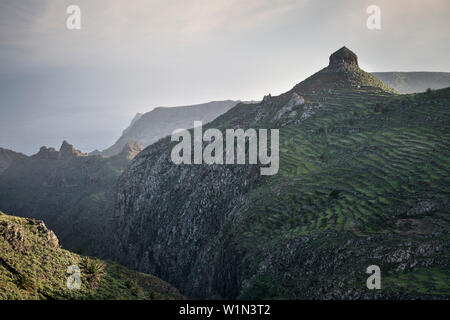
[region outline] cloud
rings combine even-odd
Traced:
[[[76,62],[82,65],[96,65],[99,59],[104,63],[125,63],[131,59],[145,60],[145,53],[149,52],[156,53],[174,49],[178,46],[186,44],[190,45],[211,39],[217,31],[244,33],[246,29],[257,28],[261,25],[272,23],[286,12],[303,5],[309,1],[289,0],[211,0],[136,0],[130,1],[120,0],[95,0],[59,1],[43,0],[30,2],[25,5],[12,0],[6,0],[1,5],[2,10],[0,38],[2,39],[2,47],[21,52],[19,56],[12,56],[13,60],[22,58],[22,62],[28,65],[38,64],[43,65],[64,65]],[[82,10],[82,29],[78,31],[68,31],[64,24],[67,18],[66,9],[69,4],[77,4]]]

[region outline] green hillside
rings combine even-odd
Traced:
[[[129,270],[115,263],[102,261],[94,258],[81,256],[60,248],[57,238],[53,232],[47,229],[44,222],[6,215],[0,212],[0,300],[37,299],[184,299],[177,290],[165,282],[153,276]],[[67,268],[72,265],[80,266],[81,274],[81,289],[68,289],[66,284],[69,276]]]
[[[170,151],[173,145],[168,138],[159,141],[142,152],[120,178],[115,212],[117,231],[116,258],[131,267],[153,273],[175,285],[189,297],[206,298],[367,299],[449,298],[450,294],[449,206],[450,122],[450,89],[402,96],[371,75],[358,68],[356,55],[343,48],[330,57],[330,65],[284,94],[274,97],[266,96],[261,103],[238,105],[204,128],[219,128],[222,132],[229,128],[280,128],[280,172],[273,176],[261,176],[257,165],[174,165],[170,159]],[[365,269],[371,265],[379,265],[382,275],[382,290],[367,290]]]
[[[356,100],[354,94],[342,92],[301,126],[286,126],[280,130],[280,172],[260,188],[256,188],[249,193],[250,202],[244,220],[236,234],[243,235],[242,239],[250,253],[248,258],[256,262],[269,251],[275,253],[273,260],[290,261],[289,265],[271,272],[260,280],[255,262],[249,263],[248,267],[256,273],[251,286],[243,293],[243,297],[266,297],[267,292],[256,292],[268,277],[277,287],[276,294],[285,297],[307,297],[318,287],[310,282],[318,279],[299,280],[296,276],[290,281],[282,277],[288,272],[308,272],[308,267],[297,262],[307,258],[321,260],[328,270],[316,274],[315,267],[311,272],[327,283],[338,281],[351,291],[365,288],[365,267],[371,264],[379,265],[387,277],[383,288],[393,291],[392,296],[407,297],[450,295],[449,250],[449,178],[450,142],[449,122],[450,88],[426,94],[387,97],[380,100]],[[309,239],[308,249],[298,253],[296,264],[288,251],[279,249],[300,239]],[[327,259],[337,259],[332,266],[328,266]]]

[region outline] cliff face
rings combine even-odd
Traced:
[[[449,186],[442,179],[448,172],[448,163],[442,165],[442,152],[449,151],[446,106],[449,102],[449,90],[414,96],[397,96],[393,90],[371,75],[359,69],[354,54],[345,49],[330,58],[330,66],[318,72],[286,93],[276,97],[266,96],[259,104],[239,104],[204,128],[217,128],[223,132],[229,128],[280,128],[280,173],[270,177],[260,175],[259,165],[174,165],[169,157],[173,146],[169,138],[162,139],[139,154],[119,179],[114,212],[115,239],[114,250],[115,258],[132,268],[153,273],[175,285],[190,298],[379,298],[444,297],[450,294],[441,284],[448,280],[449,250],[448,238],[449,224],[445,217],[449,204],[445,192]],[[367,267],[372,264],[379,265],[384,275],[384,291],[368,291],[365,285]],[[412,272],[417,274],[430,273],[418,281],[411,291]],[[432,285],[436,290],[423,290]]]

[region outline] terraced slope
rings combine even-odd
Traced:
[[[53,232],[47,229],[44,223],[40,221],[9,216],[0,212],[0,300],[10,300],[25,299],[29,300],[42,299],[159,299],[184,299],[177,290],[168,284],[153,276],[129,270],[117,264],[88,257],[83,257],[60,248],[57,238]],[[79,289],[68,289],[67,280],[72,274],[67,272],[69,266],[79,266],[81,281]]]
[[[387,279],[379,296],[393,298],[450,296],[449,249],[449,155],[450,133],[448,129],[450,97],[450,88],[433,93],[389,98],[379,103],[353,103],[346,99],[318,113],[300,127],[289,126],[281,130],[281,156],[280,173],[263,187],[251,191],[248,196],[251,201],[236,234],[249,250],[250,286],[240,293],[242,297],[267,297],[267,292],[259,288],[271,288],[275,297],[339,297],[345,288],[344,297],[355,298],[364,297],[365,267],[372,264],[379,265]],[[269,271],[260,274],[262,260]],[[343,287],[337,290],[333,287],[337,284]]]
[[[115,208],[116,236],[116,258],[133,268],[153,273],[174,284],[187,296],[198,298],[312,298],[316,299],[399,298],[449,298],[449,252],[449,156],[450,88],[422,94],[401,96],[371,75],[359,69],[356,56],[345,47],[330,57],[330,65],[278,97],[266,96],[261,103],[249,105],[240,104],[206,126],[223,130],[230,128],[280,128],[280,172],[272,177],[261,176],[258,165],[173,165],[169,155],[173,146],[169,138],[163,139],[141,152],[120,179]],[[379,265],[382,273],[382,290],[367,290],[365,269],[371,265]]]

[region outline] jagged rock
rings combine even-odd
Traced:
[[[30,245],[23,236],[24,233],[21,227],[13,223],[10,223],[6,221],[2,221],[0,224],[0,236],[4,238],[10,245],[12,249],[21,252],[25,252],[29,249]]]
[[[131,160],[132,159],[140,152],[144,149],[144,146],[138,142],[132,141],[134,142],[128,142],[124,147],[121,153],[121,154]]]
[[[58,159],[58,157],[59,153],[53,148],[47,148],[46,146],[42,146],[39,151],[36,155],[32,156],[33,158],[40,159],[53,160]]]
[[[279,110],[273,119],[273,121],[278,121],[284,114],[293,110],[293,108],[299,105],[303,105],[305,102],[304,98],[300,96],[296,93],[294,92],[291,97],[288,103]]]
[[[74,148],[74,146],[70,144],[65,140],[64,140],[60,148],[60,150],[58,156],[59,159],[71,159],[77,157],[83,157],[88,155],[80,151]]]
[[[44,245],[51,248],[59,248],[59,241],[57,237],[53,231],[48,229],[43,221],[35,221],[36,228],[38,231],[40,235],[44,240]]]
[[[265,95],[262,100],[262,103],[266,103],[270,102],[272,98],[271,94],[267,94],[269,95]]]

